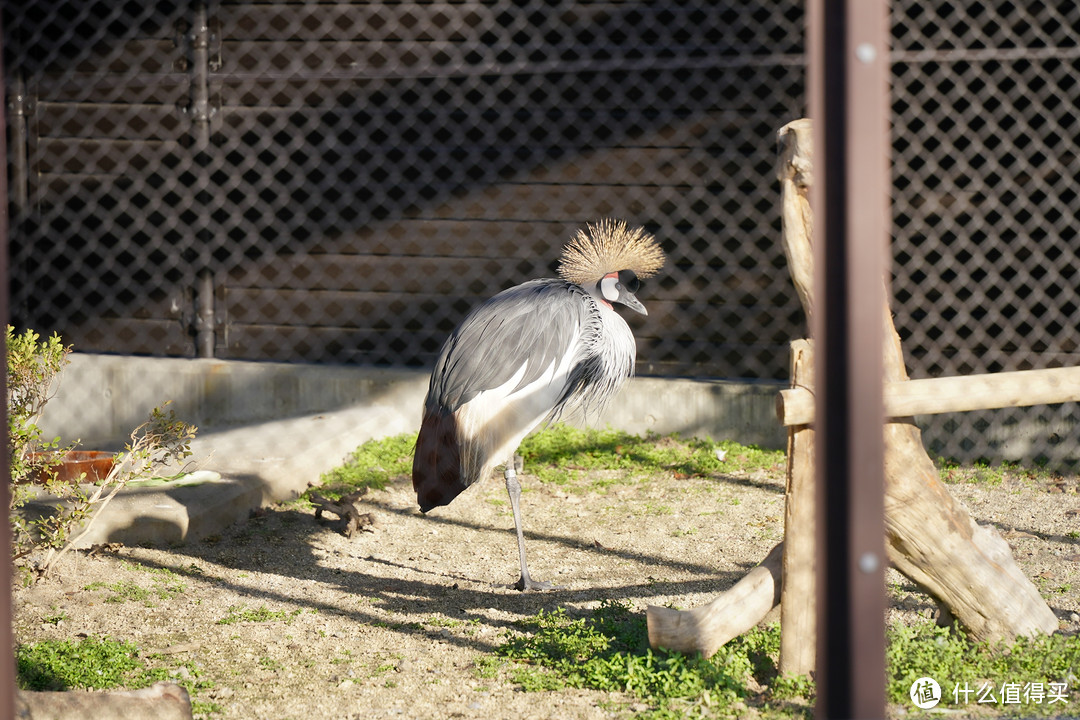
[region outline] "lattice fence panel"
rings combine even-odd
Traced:
[[[393,366],[428,366],[448,332],[477,302],[516,282],[553,273],[561,245],[580,223],[611,215],[644,225],[661,239],[670,259],[661,277],[645,287],[649,318],[631,318],[644,374],[763,379],[787,377],[787,342],[807,333],[779,248],[774,132],[804,112],[803,4],[795,0],[638,2],[540,0],[402,3],[212,0],[204,4],[45,0],[3,5],[11,188],[13,319],[17,325],[57,331],[82,351]],[[894,309],[914,377],[1077,363],[1077,172],[1080,11],[1073,2],[1016,3],[993,0],[893,2]],[[1015,454],[1004,427],[1032,425],[1028,456],[1057,456],[1075,425],[1075,406],[936,419],[942,454]]]
[[[1074,3],[965,2],[893,3],[893,231],[895,313],[913,376],[921,377],[1073,365],[1080,363],[1080,296],[1076,280],[1080,264],[1080,221],[1073,211],[1080,191],[1076,143],[1080,130],[1080,8]],[[934,450],[946,456],[1022,459],[1036,457],[1076,459],[1077,403],[1054,407],[969,413],[925,419],[924,432]]]

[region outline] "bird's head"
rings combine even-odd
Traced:
[[[643,315],[647,315],[646,309],[636,297],[641,278],[652,277],[664,264],[664,255],[654,237],[640,228],[630,229],[624,221],[602,220],[595,224],[588,224],[574,236],[564,249],[558,273],[566,280],[582,287],[596,298],[609,304],[621,304]]]
[[[599,296],[609,303],[618,303],[643,315],[648,315],[647,311],[643,304],[635,297],[641,283],[633,270],[626,269],[621,271],[608,273],[598,283]]]

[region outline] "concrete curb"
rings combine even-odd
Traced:
[[[168,483],[127,488],[116,496],[90,527],[90,531],[77,544],[82,548],[111,541],[135,546],[144,543],[172,544],[201,539],[248,518],[254,509],[297,497],[325,472],[341,464],[354,449],[368,439],[401,433],[414,428],[393,408],[374,406],[288,419],[202,435],[193,442],[188,466],[195,472]],[[42,512],[55,503],[44,497],[29,505],[30,512]]]

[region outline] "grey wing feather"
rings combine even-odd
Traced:
[[[579,286],[556,278],[530,281],[505,290],[474,309],[444,344],[431,379],[428,396],[428,406],[435,404],[452,412],[475,397],[478,393],[505,384],[524,364],[527,368],[516,389],[534,381],[572,346],[586,324],[591,300]]]

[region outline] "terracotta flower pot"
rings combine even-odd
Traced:
[[[110,452],[73,450],[68,452],[55,464],[42,470],[39,474],[39,482],[43,481],[43,473],[49,470],[56,470],[56,479],[62,482],[70,482],[77,481],[84,472],[85,474],[84,482],[97,482],[106,478],[111,471],[115,463],[115,454]]]

